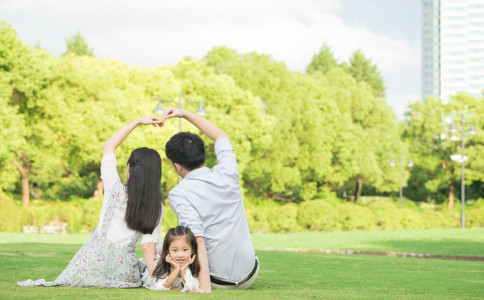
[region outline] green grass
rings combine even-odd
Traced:
[[[410,230],[368,231],[324,232],[315,232],[280,234],[258,234],[252,235],[252,239],[253,243],[256,248],[299,248],[333,250],[352,250],[385,251],[430,254],[461,255],[472,256],[484,256],[484,228],[473,228],[471,229],[444,229]]]
[[[164,292],[141,289],[120,290],[116,289],[93,289],[58,287],[54,288],[34,287],[24,288],[16,286],[16,282],[30,278],[52,280],[62,271],[75,253],[86,239],[88,235],[35,235],[0,233],[0,299],[19,298],[39,299],[44,298],[85,299],[95,297],[140,299],[181,298],[214,298],[219,299],[234,298],[257,299],[273,298],[290,299],[296,298],[337,299],[479,299],[484,295],[484,262],[475,262],[433,259],[424,259],[347,255],[330,255],[315,253],[305,253],[258,251],[261,264],[261,270],[258,279],[249,291],[225,291],[215,290],[211,295],[185,294],[175,291]],[[484,229],[459,231],[452,230],[353,232],[311,233],[266,235],[254,235],[253,240],[256,247],[279,247],[327,249],[374,250],[412,252],[422,249],[427,253],[473,255],[483,255],[484,251],[483,237]]]

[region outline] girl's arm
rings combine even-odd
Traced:
[[[193,255],[189,261],[184,265],[180,267],[180,274],[182,278],[184,283],[186,283],[186,281],[185,277],[187,272],[186,271],[190,265],[194,262],[196,255]],[[190,274],[191,276],[191,271]]]
[[[103,155],[107,153],[114,153],[115,150],[133,130],[140,124],[147,125],[151,124],[156,127],[157,125],[161,127],[163,124],[159,118],[154,116],[145,116],[147,117],[140,118],[135,120],[117,132],[106,141],[103,146]]]
[[[173,270],[168,277],[164,285],[165,288],[170,288],[177,277],[180,271],[180,270],[178,267],[177,269],[173,269]]]
[[[180,272],[180,266],[179,266],[171,260],[169,255],[167,255],[165,259],[173,268],[173,270],[169,275],[164,285],[165,288],[170,288]]]

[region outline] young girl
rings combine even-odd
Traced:
[[[130,133],[140,124],[147,125],[162,126],[161,120],[153,116],[148,116],[136,120],[117,132],[103,144],[103,157],[101,165],[101,176],[104,186],[104,199],[99,224],[93,231],[90,237],[77,253],[63,272],[53,282],[47,282],[43,279],[35,281],[29,280],[16,283],[20,286],[71,286],[105,288],[124,288],[139,287],[141,283],[137,257],[134,251],[142,235],[143,251],[148,271],[153,272],[155,249],[155,245],[160,242],[159,231],[163,210],[161,202],[161,159],[157,151],[147,148],[137,148],[131,154],[127,163],[127,187],[122,184],[116,169],[116,161],[115,150]]]
[[[167,290],[172,289],[184,291],[193,291],[199,288],[198,274],[200,269],[197,253],[197,243],[194,235],[189,228],[181,226],[176,226],[178,227],[169,229],[164,239],[161,257],[151,277],[145,267],[142,273],[142,277],[143,287],[153,290]]]

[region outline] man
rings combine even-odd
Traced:
[[[256,279],[260,267],[251,240],[240,187],[236,156],[226,133],[207,120],[181,109],[170,107],[165,112],[161,122],[174,117],[183,118],[190,122],[211,139],[215,141],[215,150],[218,164],[210,170],[205,164],[205,150],[203,140],[197,135],[186,132],[176,134],[166,144],[165,153],[172,162],[177,173],[184,179],[169,192],[169,204],[179,219],[179,224],[190,228],[197,238],[199,260],[201,268],[199,275],[200,292],[211,292],[211,288],[230,289],[247,289]]]

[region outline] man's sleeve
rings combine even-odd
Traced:
[[[199,213],[195,209],[186,199],[171,192],[169,195],[169,200],[170,206],[178,218],[179,225],[184,226],[190,228],[193,233],[196,237],[200,236],[205,238],[204,228]]]
[[[236,173],[238,176],[238,171],[237,160],[235,155],[234,150],[229,139],[230,138],[219,138],[215,143],[215,151],[217,158],[217,162],[219,166],[222,166],[227,169],[231,172]]]

